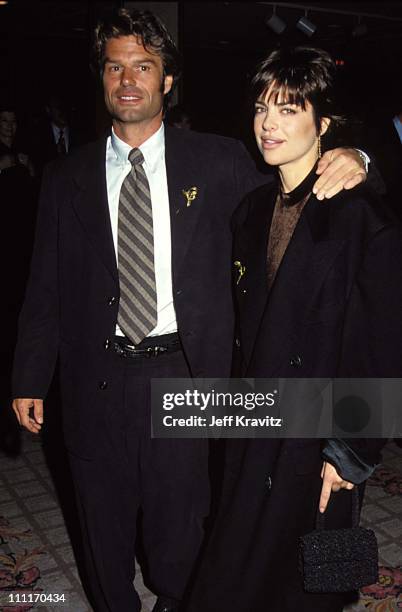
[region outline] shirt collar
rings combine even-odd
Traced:
[[[139,147],[144,157],[146,167],[153,173],[156,169],[157,165],[164,153],[165,140],[164,125],[162,123],[159,129]],[[128,162],[128,156],[133,147],[132,147],[117,136],[112,127],[111,138],[111,145],[116,156],[119,161],[124,164]]]
[[[58,139],[62,131],[63,133],[63,135],[66,136],[68,132],[68,128],[69,127],[65,126],[61,128],[54,123],[52,121],[51,124],[53,132],[55,138]]]

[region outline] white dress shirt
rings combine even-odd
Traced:
[[[63,127],[65,128],[60,128],[53,123],[51,123],[54,139],[56,146],[59,141],[61,132],[63,132],[63,136],[67,154],[69,151],[69,130],[68,126]]]
[[[152,205],[153,222],[155,275],[157,296],[157,325],[148,336],[155,336],[178,331],[173,299],[171,259],[171,239],[169,202],[165,158],[165,139],[163,123],[159,130],[139,147],[145,159],[143,166],[149,183]],[[106,150],[106,168],[107,190],[111,225],[116,256],[118,262],[117,242],[118,226],[118,213],[119,197],[123,181],[132,168],[128,156],[132,147],[120,139],[113,130],[107,141]],[[116,335],[124,334],[116,324]]]
[[[393,118],[393,121],[394,125],[399,137],[401,144],[402,142],[402,123],[398,115]]]

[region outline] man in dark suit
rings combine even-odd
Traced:
[[[399,218],[402,219],[402,199],[400,187],[400,175],[402,167],[402,109],[392,117],[390,113],[375,122],[375,126],[369,123],[366,137],[367,141],[367,145],[372,152],[377,166],[385,183],[386,194],[386,198],[392,208]]]
[[[65,98],[61,95],[53,93],[47,99],[44,110],[44,116],[40,118],[33,127],[29,138],[30,142],[30,154],[35,164],[35,169],[42,175],[44,167],[51,161],[68,154],[78,147],[92,140],[91,133],[87,126],[77,124],[77,122],[72,120],[72,116],[71,107]]]
[[[150,382],[151,378],[228,376],[230,369],[233,322],[230,282],[231,237],[228,218],[245,193],[268,179],[257,174],[243,146],[233,140],[163,127],[163,105],[178,75],[177,50],[162,24],[151,13],[120,10],[96,29],[96,47],[107,106],[113,120],[112,134],[53,164],[45,172],[30,281],[20,321],[20,334],[15,356],[14,409],[20,423],[36,434],[43,424],[43,402],[59,354],[64,420],[64,431],[77,494],[90,586],[96,612],[140,610],[141,604],[133,586],[136,527],[139,516],[150,584],[159,597],[153,612],[172,612],[177,610],[203,537],[202,522],[208,511],[207,448],[204,440],[160,440],[150,438]],[[329,173],[320,177],[318,188],[327,194],[359,182],[364,174],[353,153],[337,152]]]

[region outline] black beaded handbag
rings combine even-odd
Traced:
[[[345,592],[356,590],[364,586],[376,583],[378,579],[378,546],[375,534],[372,530],[359,527],[359,506],[358,491],[356,487],[352,490],[352,508],[353,524],[352,528],[324,530],[325,521],[324,514],[317,512],[316,530],[301,537],[300,542],[300,558],[305,590],[312,593],[322,593]]]

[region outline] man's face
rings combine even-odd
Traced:
[[[15,136],[17,125],[16,116],[13,111],[4,111],[0,113],[0,137],[1,137],[7,140],[9,139],[13,140]]]
[[[173,76],[163,76],[163,64],[160,56],[146,50],[138,39],[133,36],[123,36],[107,40],[105,48],[105,59],[103,77],[104,94],[106,106],[114,121],[123,124],[148,125],[152,123],[159,124],[162,118],[163,101],[164,95],[170,91],[173,81]]]
[[[47,109],[49,116],[51,120],[57,127],[64,128],[68,122],[67,117],[67,113],[63,106],[62,102],[57,98],[52,98],[49,103]]]

